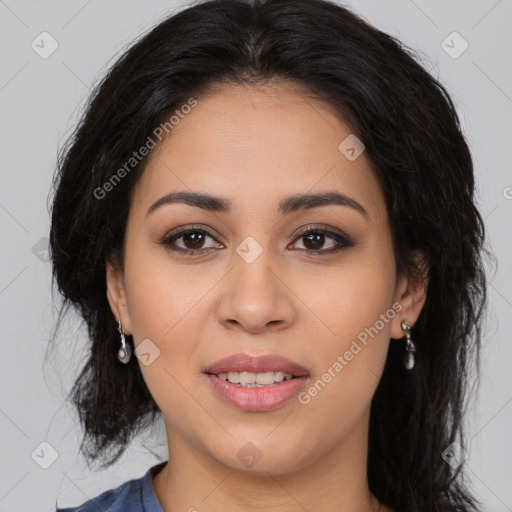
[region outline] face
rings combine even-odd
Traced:
[[[165,417],[171,453],[194,453],[208,462],[252,472],[286,473],[317,463],[332,464],[355,447],[365,450],[370,403],[383,370],[390,339],[403,337],[400,321],[405,318],[414,323],[421,305],[409,293],[407,280],[397,280],[390,228],[384,198],[365,153],[354,159],[354,153],[339,150],[340,143],[352,134],[350,128],[324,104],[308,98],[298,90],[284,85],[259,89],[233,85],[197,99],[197,104],[153,151],[147,167],[133,190],[126,233],[124,271],[107,268],[108,297],[114,314],[144,356],[137,360],[149,389]],[[256,384],[283,379],[280,369],[288,373],[282,383],[245,387],[208,373],[227,373],[228,369],[244,371],[248,383],[258,372]],[[172,193],[207,194],[219,199],[200,203],[158,200]],[[336,202],[283,202],[305,194],[329,194]],[[239,355],[240,359],[214,366],[220,359]]]

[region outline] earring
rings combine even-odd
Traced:
[[[126,343],[125,336],[122,329],[121,322],[119,320],[118,330],[120,334],[121,340],[121,346],[118,352],[118,358],[121,363],[126,364],[130,361],[132,352],[130,346]]]
[[[408,320],[401,321],[401,325],[405,332],[406,342],[406,351],[404,355],[404,365],[406,369],[411,370],[414,366],[415,362],[414,357],[414,353],[416,349],[415,345],[411,339],[411,332],[412,326]]]

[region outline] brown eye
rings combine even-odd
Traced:
[[[204,245],[206,238],[216,239],[209,232],[203,229],[193,228],[180,228],[178,231],[162,240],[161,244],[166,246],[171,250],[185,254],[202,254],[212,248],[204,248]],[[176,241],[180,241],[184,247],[180,247],[176,245]]]
[[[321,249],[325,243],[326,235],[322,233],[318,232],[310,232],[309,234],[301,236],[304,241],[305,247],[309,250]]]
[[[204,243],[205,237],[204,232],[192,231],[181,235],[183,242],[187,249],[200,249]]]
[[[346,247],[353,246],[353,243],[346,237],[338,233],[323,229],[311,228],[300,233],[296,240],[303,240],[304,249],[299,249],[305,251],[310,254],[331,254],[339,251]],[[328,239],[337,243],[332,247],[328,249],[322,249]]]
[[[312,255],[323,255],[335,253],[343,249],[354,245],[349,238],[339,233],[324,229],[316,228],[309,228],[298,235],[295,240],[301,240],[303,244],[304,248],[300,250]],[[222,244],[217,244],[216,246],[204,247],[206,239],[209,238],[216,241],[215,237],[207,230],[191,227],[181,228],[163,239],[160,243],[175,252],[190,255],[199,255],[216,248],[222,248]],[[326,249],[324,247],[329,239],[331,247]],[[176,244],[180,241],[181,247]]]

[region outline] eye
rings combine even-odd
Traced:
[[[164,238],[160,243],[168,247],[170,250],[184,254],[194,255],[201,254],[208,251],[210,249],[202,247],[206,238],[210,238],[215,239],[209,231],[202,229],[191,227],[186,227],[184,228],[180,228],[170,235]],[[177,247],[174,242],[181,240],[185,247]]]
[[[354,244],[348,237],[340,233],[329,230],[319,227],[311,227],[300,232],[294,241],[301,240],[305,248],[299,250],[304,251],[308,254],[316,256],[336,253],[347,247],[352,247]],[[175,252],[188,255],[200,255],[216,247],[215,246],[204,248],[206,237],[216,241],[215,237],[208,231],[202,228],[196,228],[192,226],[179,228],[174,232],[164,238],[160,243]],[[329,239],[336,243],[329,249],[320,250]],[[175,244],[179,241],[186,247],[180,247]],[[217,244],[216,248],[223,248],[222,244]]]
[[[314,256],[319,255],[332,254],[340,251],[346,247],[351,247],[354,245],[350,239],[343,234],[319,227],[311,227],[306,230],[300,232],[296,240],[301,240],[305,248],[306,249],[301,249]],[[336,242],[332,248],[325,250],[318,250],[324,246],[326,239]]]

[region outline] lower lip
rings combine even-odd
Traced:
[[[229,404],[241,410],[255,412],[273,410],[285,404],[293,398],[305,387],[308,377],[298,377],[272,385],[261,387],[243,387],[223,380],[212,374],[207,374],[210,382],[214,390],[220,398]]]

